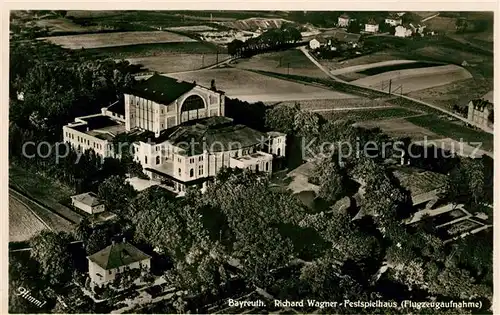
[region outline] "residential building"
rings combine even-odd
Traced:
[[[365,32],[373,33],[377,33],[379,30],[379,25],[375,20],[371,19],[365,25]]]
[[[353,20],[346,14],[342,14],[338,19],[338,27],[348,27],[350,23]]]
[[[393,26],[397,26],[402,24],[402,19],[400,15],[396,14],[390,14],[389,16],[385,18],[385,23],[390,25]]]
[[[337,42],[341,44],[347,44],[347,46],[351,48],[355,48],[361,45],[361,35],[359,34],[350,33],[340,30],[329,30],[324,32],[320,35],[327,39],[327,45],[330,46],[335,42]]]
[[[468,104],[468,120],[477,124],[481,126],[489,128],[493,128],[493,93],[494,92],[490,91],[481,98],[472,100]]]
[[[222,167],[237,167],[272,173],[274,162],[285,156],[286,142],[286,135],[278,132],[261,132],[242,125],[235,124],[232,119],[224,116],[225,112],[224,93],[216,89],[214,82],[210,88],[158,75],[153,76],[139,83],[125,92],[123,103],[103,108],[100,114],[76,118],[75,122],[63,127],[64,139],[77,149],[93,148],[99,155],[121,157],[120,153],[113,144],[114,137],[121,133],[127,133],[134,138],[129,150],[135,161],[141,164],[146,175],[164,185],[176,193],[183,194],[188,186],[197,186],[204,189]]]
[[[395,27],[395,33],[394,35],[398,37],[409,37],[413,35],[413,31],[412,28],[403,26],[404,25],[399,25]]]
[[[72,204],[74,207],[91,214],[99,213],[104,211],[105,207],[101,200],[92,192],[86,192],[88,193],[83,193],[75,196],[71,196]]]
[[[87,257],[88,261],[88,274],[90,278],[92,287],[97,286],[101,287],[114,281],[117,275],[121,274],[133,269],[139,269],[144,272],[150,271],[151,263],[151,257],[127,242],[124,238],[122,243],[118,243],[114,242],[109,246]]]

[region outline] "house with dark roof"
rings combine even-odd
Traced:
[[[490,91],[480,98],[476,99],[470,100],[468,104],[468,120],[479,125],[489,128],[493,129],[493,112],[494,108],[493,103],[493,93],[494,92]]]
[[[400,15],[396,13],[393,13],[389,14],[385,19],[385,23],[390,25],[393,26],[397,26],[402,24],[402,19]]]
[[[91,192],[79,194],[71,197],[72,203],[74,207],[91,214],[99,213],[104,211],[105,207],[103,203],[97,196],[97,195]]]
[[[338,27],[344,28],[342,27],[348,27],[351,22],[353,19],[349,18],[351,17],[345,13],[338,17]]]
[[[151,266],[151,257],[124,240],[123,238],[123,242],[115,242],[103,249],[87,257],[89,270],[87,271],[90,278],[92,287],[96,285],[100,287],[113,281],[114,281],[118,274],[124,273],[133,269],[138,269],[142,272],[146,272],[150,270]]]

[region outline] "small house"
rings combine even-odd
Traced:
[[[105,207],[101,200],[92,192],[88,192],[77,195],[71,197],[72,203],[74,207],[90,214],[100,213],[104,211]]]
[[[113,281],[114,281],[118,274],[122,274],[134,269],[138,269],[142,272],[146,272],[150,270],[151,264],[151,257],[127,242],[124,238],[122,243],[116,243],[115,241],[109,246],[87,257],[88,261],[88,274],[91,281],[91,287],[98,286],[100,287]]]
[[[352,21],[349,16],[350,15],[344,14],[342,14],[338,19],[338,27],[348,27],[351,21]]]
[[[409,37],[413,35],[413,31],[412,28],[401,25],[397,25],[395,29],[395,33],[394,35],[398,37]]]
[[[491,91],[487,93],[481,98],[471,100],[468,104],[468,120],[477,124],[484,127],[493,128],[493,92]]]
[[[365,32],[373,33],[377,33],[379,30],[379,25],[375,20],[371,19],[365,24]]]

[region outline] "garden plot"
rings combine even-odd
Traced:
[[[405,93],[448,84],[457,81],[465,80],[473,77],[466,69],[455,65],[446,65],[442,66],[425,68],[398,70],[386,72],[370,76],[353,81],[352,83],[359,85],[379,88],[390,80],[392,80],[392,87],[395,89],[402,85],[402,92]]]
[[[18,200],[9,195],[9,242],[19,242],[28,240],[39,232],[47,228],[29,209]]]
[[[259,70],[279,73],[305,76],[321,78],[327,78],[326,74],[322,71],[305,56],[300,50],[294,49],[284,51],[260,54],[246,59],[241,59],[235,62],[234,66],[238,68],[245,69]]]
[[[188,32],[201,32],[206,31],[217,30],[216,28],[206,25],[194,25],[190,26],[185,26],[169,27],[165,29],[168,30],[173,31]]]
[[[125,59],[132,64],[139,64],[150,71],[156,71],[161,73],[178,72],[195,70],[209,66],[221,61],[228,59],[230,56],[226,54],[221,54],[217,55],[212,53],[208,54],[172,53],[166,53],[159,56],[152,56],[132,58]]]
[[[361,127],[368,128],[379,128],[385,133],[394,138],[409,137],[415,141],[427,139],[432,139],[443,138],[425,128],[414,124],[410,122],[403,118],[395,118],[397,119],[385,120],[379,120],[365,121],[355,124]]]
[[[387,66],[405,64],[414,63],[417,61],[413,60],[387,60],[389,61],[384,61],[372,63],[350,66],[338,69],[331,71],[331,74],[334,75],[344,74],[346,73],[363,71],[368,69]]]
[[[230,68],[220,68],[218,69],[205,70],[182,73],[178,73],[168,74],[172,77],[189,82],[195,81],[202,86],[210,86],[211,80],[214,79],[217,88],[225,92],[228,97],[250,102],[256,102],[260,101],[265,102],[298,101],[317,99],[340,99],[357,98],[357,96],[312,86],[275,78],[253,72],[240,69]]]
[[[146,44],[180,42],[193,42],[197,41],[186,36],[180,35],[174,33],[161,31],[153,31],[151,32],[121,32],[111,33],[89,34],[58,36],[42,38],[65,48],[74,49],[79,49],[83,48],[88,49],[93,48],[110,47]]]

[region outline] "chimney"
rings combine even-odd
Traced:
[[[212,79],[211,82],[211,89],[215,91],[216,90],[215,79]]]

